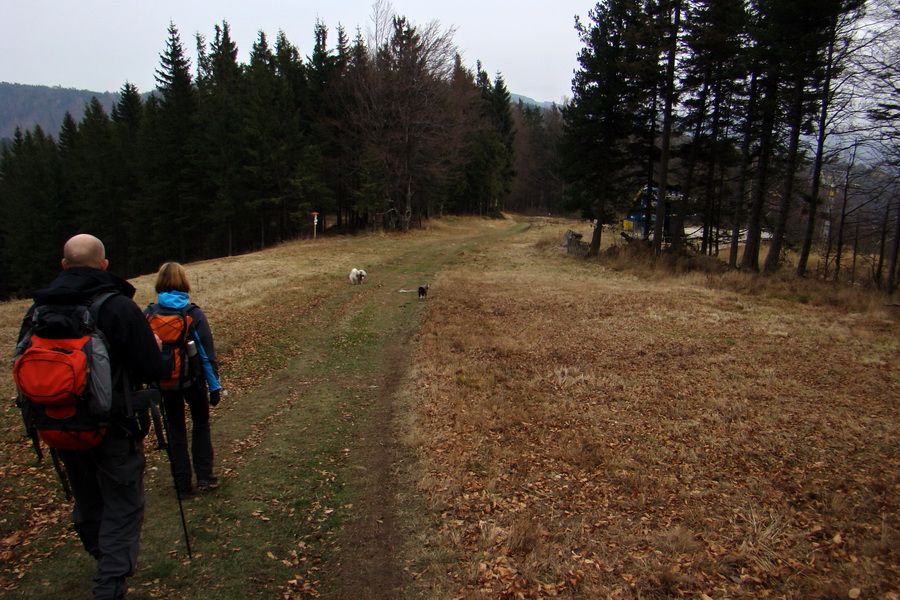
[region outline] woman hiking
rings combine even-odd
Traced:
[[[218,366],[212,334],[205,314],[198,306],[190,302],[190,287],[184,267],[176,262],[166,262],[159,268],[155,285],[157,303],[151,304],[143,311],[154,331],[163,340],[163,351],[173,352],[175,369],[170,378],[159,381],[167,429],[169,453],[177,493],[183,498],[193,493],[192,476],[192,458],[197,487],[202,489],[214,486],[219,482],[213,472],[214,455],[210,427],[210,406],[216,406],[221,399],[221,387],[218,376]],[[190,411],[192,424],[191,447],[190,456],[188,449],[185,404]]]

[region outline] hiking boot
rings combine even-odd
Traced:
[[[128,590],[125,579],[125,577],[100,577],[99,575],[94,578],[95,585],[93,587],[93,598],[98,599],[121,600],[125,598]]]
[[[204,478],[198,478],[197,482],[198,488],[213,488],[217,487],[218,483],[218,477],[210,475]]]

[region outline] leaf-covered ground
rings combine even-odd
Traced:
[[[436,546],[454,557],[452,571],[441,565],[442,552],[423,564],[450,597],[479,598],[563,597],[574,598],[897,598],[900,591],[900,419],[900,331],[896,314],[852,312],[706,288],[702,277],[641,279],[569,258],[541,240],[548,231],[535,228],[517,244],[489,249],[440,274],[420,332],[416,375],[421,390],[414,442],[428,469],[422,483],[438,515]]]

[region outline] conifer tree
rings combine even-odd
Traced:
[[[129,133],[132,137],[137,135],[143,114],[143,102],[140,92],[134,84],[130,83],[125,83],[122,88],[118,102],[113,106],[111,114],[112,121],[120,128],[124,131]]]
[[[640,166],[629,151],[628,143],[641,129],[638,112],[647,97],[647,90],[641,86],[636,69],[646,57],[636,40],[643,16],[641,4],[633,0],[608,0],[598,3],[588,14],[592,24],[576,20],[576,27],[585,46],[579,56],[580,69],[573,80],[573,101],[564,109],[563,158],[566,177],[572,184],[569,189],[572,203],[586,218],[597,219],[601,223],[611,220],[612,208],[622,209],[624,198],[630,198],[636,183],[641,177]],[[595,256],[599,251],[602,227],[594,227],[589,253]]]
[[[141,179],[139,168],[141,163],[139,137],[145,112],[143,100],[136,86],[130,83],[125,83],[121,91],[119,101],[112,107],[111,116],[113,131],[113,142],[112,164],[110,169],[111,187],[117,200],[117,210],[120,211],[121,219],[114,227],[115,241],[110,241],[113,245],[112,251],[117,265],[117,272],[124,276],[133,276],[141,273],[129,271],[129,257],[140,252],[130,234],[131,228],[129,224],[134,221],[135,215],[131,212],[137,203],[141,193]],[[109,254],[110,248],[108,243],[107,248]]]
[[[254,180],[248,199],[259,224],[258,242],[262,247],[274,240],[284,239],[294,235],[295,230],[288,215],[288,208],[296,199],[290,180],[298,160],[297,144],[299,136],[298,118],[288,78],[279,76],[276,58],[264,33],[260,32],[259,36],[251,51],[250,62],[246,70],[246,167],[248,173]]]
[[[848,114],[848,108],[856,103],[854,98],[863,86],[860,76],[848,77],[854,70],[862,50],[867,45],[859,34],[864,26],[862,18],[866,4],[861,0],[848,4],[845,13],[834,15],[823,53],[823,72],[817,89],[812,92],[816,100],[814,109],[815,113],[815,147],[812,158],[813,164],[809,194],[804,194],[806,219],[806,225],[796,271],[797,277],[805,277],[809,257],[812,250],[821,205],[822,173],[831,150],[827,141],[832,138]]]
[[[501,75],[497,74],[493,83],[479,61],[476,67],[477,71],[475,83],[480,95],[478,110],[481,125],[474,137],[471,155],[467,168],[468,178],[468,191],[472,196],[473,212],[494,216],[498,216],[502,210],[502,203],[509,195],[512,189],[515,133],[510,102],[510,96]]]
[[[70,151],[74,151],[77,143],[78,131],[78,125],[71,113],[66,111],[60,131],[59,138],[59,147],[63,152]]]
[[[75,194],[76,178],[74,174],[77,169],[76,163],[79,159],[80,137],[78,122],[74,118],[71,113],[67,111],[64,116],[59,135],[57,158],[61,176],[59,193],[70,200],[66,205],[66,211],[75,207]]]
[[[342,118],[339,113],[336,95],[345,65],[339,52],[328,49],[328,28],[319,20],[314,29],[314,49],[306,64],[307,80],[309,87],[309,99],[308,110],[309,132],[305,139],[304,153],[315,158],[312,162],[319,165],[317,172],[304,165],[298,166],[297,181],[305,181],[304,187],[317,189],[318,193],[310,197],[313,204],[310,208],[321,214],[339,212],[337,200],[343,197],[345,205],[347,201],[344,156],[338,139],[339,133],[338,124]],[[346,43],[345,39],[338,43]],[[319,219],[321,224],[325,219]]]
[[[285,79],[293,99],[295,110],[299,112],[303,121],[299,124],[306,130],[308,123],[310,87],[308,80],[308,72],[297,48],[287,38],[284,32],[280,32],[276,39],[274,52],[275,56],[276,71],[279,77]]]
[[[654,252],[658,255],[662,248],[664,226],[666,227],[666,209],[669,190],[669,165],[674,123],[674,109],[676,101],[676,65],[678,50],[678,40],[681,33],[681,0],[673,0],[668,8],[671,12],[671,16],[666,12],[664,20],[667,37],[665,43],[665,76],[662,82],[661,91],[663,104],[661,146],[656,215],[653,243]],[[681,231],[670,231],[673,239],[678,240]]]
[[[142,154],[145,162],[142,169],[145,179],[143,203],[145,220],[139,222],[133,235],[146,241],[145,268],[154,269],[162,261],[175,256],[178,260],[187,261],[201,255],[201,223],[198,219],[205,207],[198,197],[200,183],[194,163],[197,142],[196,123],[198,106],[197,93],[192,77],[190,60],[186,56],[176,25],[170,23],[166,48],[160,56],[160,67],[155,71],[159,101],[153,105],[153,117],[146,120],[146,132]]]
[[[514,144],[516,134],[512,114],[511,97],[502,76],[498,73],[495,78],[489,97],[490,112],[494,130],[499,143],[499,153],[496,158],[497,162],[498,184],[490,209],[491,214],[496,216],[504,209],[503,202],[511,193],[512,183],[516,175],[514,168]]]
[[[372,106],[371,96],[377,88],[374,84],[374,65],[362,33],[358,30],[349,52],[342,76],[335,94],[337,109],[341,117],[336,124],[337,133],[336,138],[345,167],[344,181],[346,186],[339,197],[339,206],[344,205],[344,225],[353,230],[372,224],[375,212],[380,212],[386,184],[382,165],[375,147],[369,145],[369,136],[365,133],[368,121],[366,114],[367,107]]]
[[[328,113],[326,118],[328,126],[328,158],[325,176],[333,180],[332,187],[334,191],[336,222],[338,228],[342,228],[352,210],[355,157],[355,152],[343,142],[341,124],[348,117],[340,110],[344,105],[339,99],[346,89],[347,72],[352,58],[352,48],[345,29],[340,24],[337,29],[337,42],[335,50],[335,75],[330,82],[328,92]]]
[[[745,130],[750,135],[754,125],[758,128],[752,137],[757,146],[756,170],[748,212],[747,237],[740,268],[749,271],[759,271],[759,256],[767,199],[774,186],[778,170],[783,168],[785,157],[788,171],[783,175],[788,186],[781,195],[780,208],[775,216],[772,248],[776,246],[779,255],[784,232],[784,214],[789,209],[792,181],[797,167],[799,126],[804,121],[806,77],[819,71],[814,48],[817,44],[815,38],[823,15],[829,12],[829,7],[806,5],[802,2],[780,3],[773,0],[758,0],[751,5],[751,18],[749,30],[753,45],[751,51],[755,77],[758,81],[758,94],[750,99],[750,110],[759,113],[758,123],[749,123]],[[771,271],[776,261],[769,261],[766,271]]]
[[[721,225],[712,221],[715,213],[721,218],[725,205],[726,186],[720,184],[721,174],[733,169],[737,162],[738,130],[740,111],[746,91],[749,67],[745,60],[742,45],[746,38],[747,19],[743,0],[704,0],[693,4],[688,13],[686,27],[686,49],[681,83],[683,96],[684,126],[691,136],[682,149],[684,165],[682,176],[683,210],[678,211],[676,230],[683,231],[683,220],[686,213],[703,215],[702,252],[712,252],[714,241],[713,227]],[[728,217],[737,222],[742,214],[742,199],[735,194],[728,209]]]
[[[309,117],[317,116],[324,107],[325,99],[328,89],[340,67],[338,58],[327,47],[328,29],[323,22],[317,21],[314,31],[314,46],[312,56],[308,57],[307,64],[307,77],[311,98],[311,113]]]
[[[750,122],[745,127],[746,135],[752,135],[757,148],[756,169],[748,211],[746,241],[740,267],[744,270],[758,272],[762,231],[764,224],[764,205],[770,189],[773,172],[774,155],[779,145],[781,132],[778,126],[783,59],[780,51],[785,48],[777,43],[790,35],[785,23],[778,20],[776,15],[765,10],[771,3],[758,1],[752,16],[750,31],[754,41],[752,49],[754,71],[753,76],[758,79],[758,93],[749,99],[751,109],[759,113],[758,122]],[[759,128],[754,136],[753,126]]]
[[[237,61],[238,49],[231,37],[229,23],[223,22],[222,26],[216,25],[214,37],[206,54],[202,37],[198,39],[199,71],[197,81],[198,94],[197,137],[194,162],[200,178],[199,193],[207,209],[203,216],[210,226],[203,232],[206,243],[203,253],[231,255],[238,251],[255,247],[256,230],[238,227],[249,216],[251,191],[255,183],[248,180],[246,145],[246,88],[243,70]]]
[[[71,192],[70,202],[72,206],[71,235],[88,230],[103,239],[110,259],[117,260],[124,252],[122,245],[125,237],[119,233],[124,216],[121,204],[115,189],[115,168],[117,164],[114,153],[113,125],[104,108],[95,96],[85,109],[82,119],[78,125],[77,145],[67,153],[67,171]]]
[[[52,137],[45,134],[39,125],[23,134],[17,127],[11,148],[4,148],[0,165],[0,237],[0,262],[4,262],[7,278],[1,286],[4,294],[26,296],[45,284],[59,270],[59,253],[65,241],[69,225],[69,204],[65,191],[58,146]]]
[[[445,210],[458,213],[483,214],[486,206],[488,194],[479,188],[486,154],[479,147],[485,143],[489,126],[482,86],[476,83],[476,73],[463,65],[461,56],[457,54],[454,60],[454,68],[450,83],[450,109],[455,112],[454,121],[458,123],[456,133],[461,159],[455,162],[449,173],[447,181],[446,201],[442,200],[438,206],[438,214],[443,214]],[[486,76],[479,61],[477,65],[478,81],[483,83]]]

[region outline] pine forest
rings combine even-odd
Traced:
[[[170,25],[155,75],[157,86],[149,96],[125,82],[109,113],[95,97],[79,116],[67,113],[57,137],[39,128],[17,131],[0,156],[0,295],[26,296],[55,274],[63,241],[77,232],[90,232],[103,239],[114,271],[127,277],[154,271],[163,260],[192,261],[255,251],[287,240],[332,232],[405,231],[450,213],[500,218],[505,211],[539,215],[576,213],[596,224],[586,254],[598,255],[604,233],[649,248],[651,258],[666,252],[714,256],[731,268],[768,274],[786,270],[788,253],[797,276],[848,282],[892,292],[897,288],[900,218],[900,9],[886,0],[603,0],[572,22],[583,43],[568,102],[548,109],[513,101],[500,70],[491,75],[481,63],[465,65],[449,31],[435,23],[420,25],[387,10],[375,11],[367,35],[315,23],[313,53],[306,57],[280,32],[273,42],[261,31],[243,65],[226,21],[215,26],[209,38],[196,34],[196,60],[190,60],[176,23]]]

